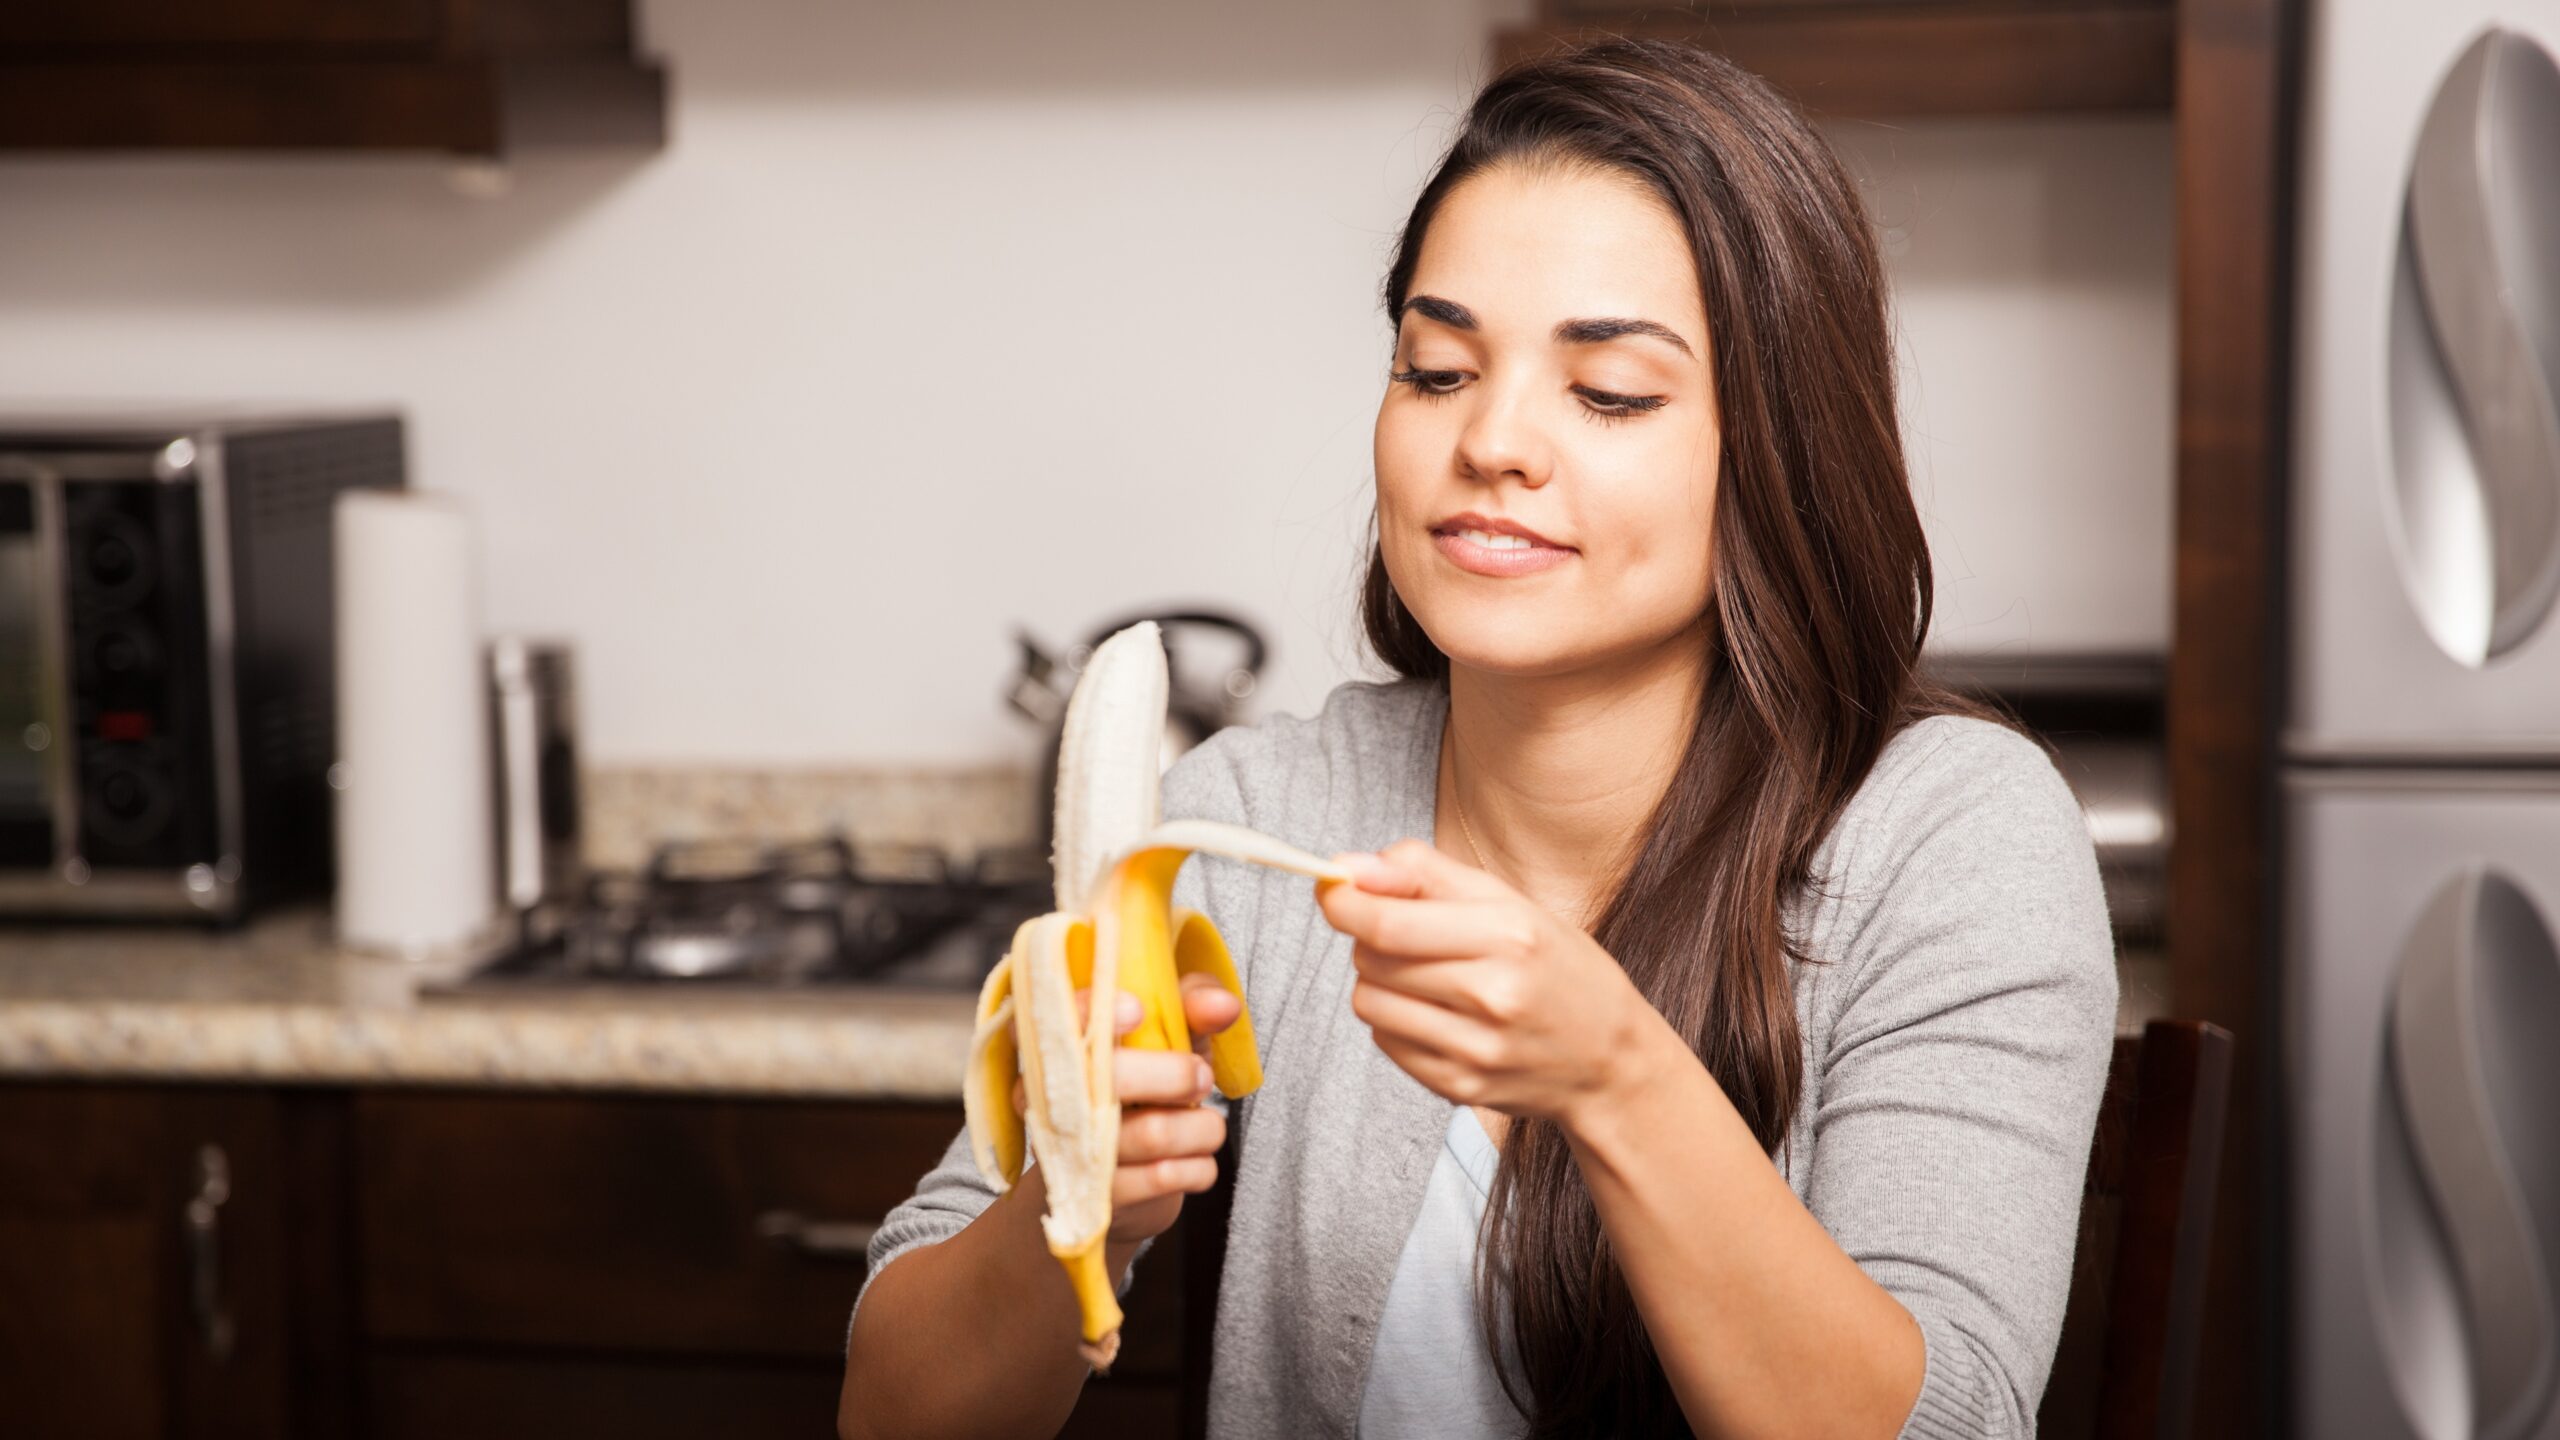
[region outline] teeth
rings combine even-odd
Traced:
[[[1524,537],[1463,528],[1458,533],[1464,538],[1484,548],[1501,549],[1519,549],[1534,548],[1533,543]]]

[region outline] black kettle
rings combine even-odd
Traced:
[[[1048,729],[1037,793],[1038,841],[1044,854],[1053,851],[1056,780],[1067,706],[1083,666],[1103,640],[1140,621],[1153,620],[1162,630],[1170,678],[1162,766],[1169,767],[1180,754],[1242,717],[1241,703],[1253,694],[1268,654],[1268,644],[1254,627],[1233,615],[1203,610],[1129,615],[1101,628],[1062,657],[1050,654],[1027,630],[1015,629],[1023,666],[1005,696],[1012,709]],[[1225,631],[1241,642],[1242,656],[1222,669],[1206,669],[1198,639],[1205,631]]]

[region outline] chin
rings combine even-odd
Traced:
[[[1591,632],[1556,623],[1556,617],[1542,614],[1529,623],[1509,612],[1518,607],[1446,602],[1415,610],[1417,620],[1454,665],[1477,671],[1528,678],[1570,672],[1590,662],[1585,648],[1573,639]]]

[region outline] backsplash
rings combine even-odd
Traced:
[[[819,768],[680,767],[594,767],[583,772],[584,855],[591,866],[621,868],[643,864],[655,844],[670,840],[794,840],[839,830],[855,843],[930,843],[960,858],[990,846],[1032,842],[1039,833],[1035,775],[1016,766],[989,765],[962,767],[902,766]]]

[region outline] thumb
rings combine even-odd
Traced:
[[[1181,976],[1180,985],[1187,1028],[1199,1043],[1231,1026],[1243,1011],[1243,1002],[1209,975],[1195,973]]]
[[[1499,886],[1501,881],[1420,839],[1403,839],[1374,854],[1354,853],[1334,857],[1353,870],[1354,883],[1365,892],[1403,898],[1468,898],[1483,895],[1487,884]]]

